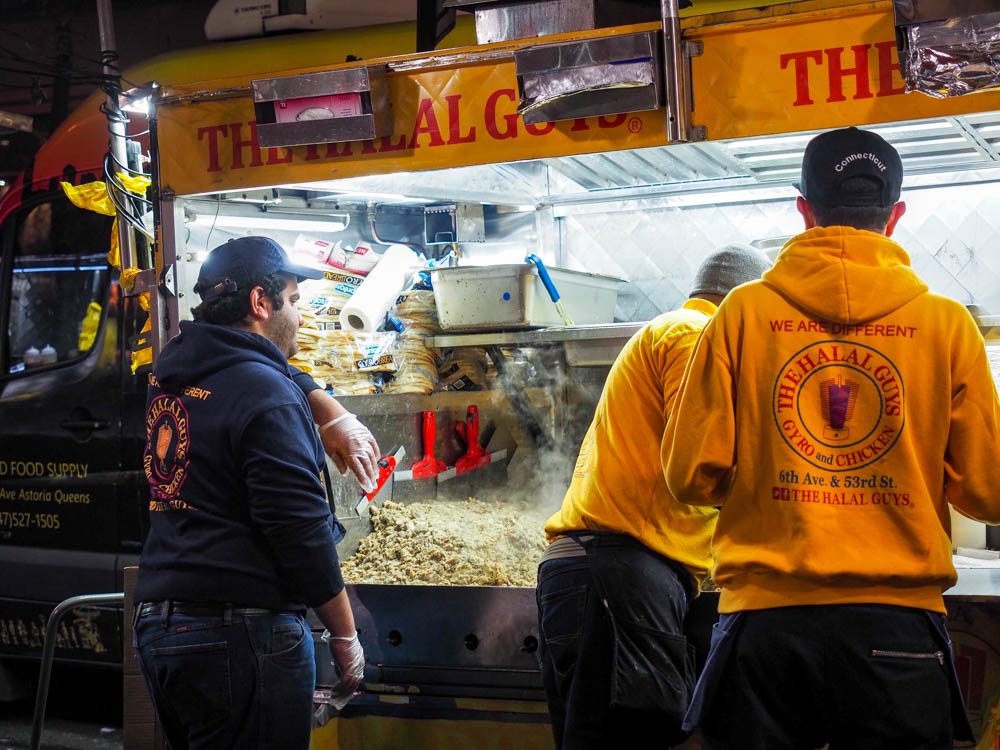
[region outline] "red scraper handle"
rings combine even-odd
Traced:
[[[373,491],[364,493],[365,497],[370,501],[381,491],[388,479],[395,470],[397,463],[396,457],[394,455],[381,458],[378,462],[379,475],[376,483],[376,487]]]
[[[424,450],[424,457],[412,465],[412,475],[414,479],[433,477],[445,470],[446,466],[444,462],[436,459],[434,455],[434,446],[436,438],[436,428],[435,415],[433,411],[423,411],[422,431]]]
[[[462,474],[489,464],[491,458],[482,447],[479,442],[479,414],[477,405],[468,405],[465,425],[456,425],[465,429],[459,429],[459,433],[467,441],[467,452],[455,463],[456,474]]]

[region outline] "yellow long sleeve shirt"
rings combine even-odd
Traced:
[[[676,502],[667,489],[659,456],[668,416],[697,337],[717,307],[703,299],[690,299],[679,309],[657,317],[637,332],[622,350],[611,369],[593,419],[582,444],[572,480],[560,510],[549,519],[544,529],[550,541],[571,531],[599,530],[628,534],[652,550],[684,565],[699,583],[707,574],[711,563],[709,546],[717,514],[714,509],[698,508]]]
[[[942,592],[957,581],[951,558],[949,502],[970,518],[1000,523],[1000,473],[994,469],[1000,450],[1000,407],[979,330],[960,303],[931,294],[910,268],[906,251],[883,235],[841,227],[812,229],[790,240],[762,280],[733,289],[704,331],[691,361],[664,440],[665,478],[670,491],[682,502],[722,507],[713,541],[714,577],[722,589],[720,612],[809,604],[880,603],[944,611]]]

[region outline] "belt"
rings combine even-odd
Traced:
[[[540,564],[555,559],[564,559],[582,557],[586,557],[587,553],[584,543],[593,539],[593,535],[586,535],[582,536],[564,536],[557,539],[550,543],[541,559]]]
[[[631,546],[658,558],[673,570],[685,588],[689,600],[698,596],[699,586],[694,577],[683,564],[650,549],[630,535],[616,532],[572,531],[551,543],[539,564],[552,560],[586,556],[588,548],[592,546],[610,547],[621,546]]]
[[[285,614],[303,614],[299,612],[294,612],[290,610],[278,610],[263,608],[227,605],[220,603],[175,601],[169,600],[161,602],[143,602],[138,607],[138,616],[172,614],[176,615],[200,617],[225,617],[227,612],[231,615],[262,615]]]

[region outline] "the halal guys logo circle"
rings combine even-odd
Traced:
[[[776,425],[786,444],[801,458],[816,467],[829,471],[850,471],[868,466],[886,455],[896,445],[904,425],[904,383],[898,370],[891,360],[873,347],[841,341],[819,341],[798,351],[782,366],[773,390],[773,414]]]
[[[162,395],[154,398],[147,410],[146,419],[147,442],[144,457],[144,469],[147,480],[151,483],[153,493],[161,497],[172,498],[176,496],[187,475],[190,437],[187,411],[177,397],[170,395]]]

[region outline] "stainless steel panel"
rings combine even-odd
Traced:
[[[426,345],[434,347],[514,345],[529,346],[545,343],[566,343],[626,341],[641,328],[641,324],[635,323],[615,324],[548,328],[539,330],[486,333],[447,334],[430,337]]]
[[[385,134],[379,130],[380,119],[369,113],[358,116],[285,123],[266,123],[258,121],[257,128],[258,143],[261,148],[375,139]]]
[[[659,18],[657,5],[639,0],[535,0],[531,2],[507,2],[493,3],[446,0],[444,7],[460,5],[470,9],[475,6],[485,6],[475,8],[477,40],[481,44],[518,39],[539,37],[575,31],[653,21]]]
[[[515,587],[480,587],[348,585],[347,589],[367,663],[366,680],[374,682],[398,681],[404,675],[414,681],[533,687],[540,687],[537,657],[538,628],[534,589]],[[337,680],[328,659],[318,659],[317,685],[333,685]],[[323,653],[327,647],[318,641],[316,653]]]
[[[293,99],[335,94],[363,92],[371,91],[373,79],[385,76],[385,66],[349,68],[274,78],[252,80],[254,101],[259,103],[287,99]]]
[[[516,50],[514,54],[517,75],[544,73],[559,70],[640,59],[650,59],[655,56],[657,47],[657,36],[655,32],[644,32],[576,42],[542,45]]]
[[[893,4],[897,25],[940,20],[957,16],[966,16],[981,13],[1000,11],[1000,3],[996,0],[964,0],[960,4],[952,0],[894,0]]]
[[[372,139],[390,134],[392,130],[391,112],[387,85],[385,81],[386,69],[384,65],[351,68],[252,81],[252,85],[257,121],[258,144],[262,147],[288,146]],[[363,113],[359,116],[334,118],[299,122],[277,123],[270,108],[273,101],[355,93],[361,96]]]
[[[651,84],[646,86],[626,84],[622,87],[608,87],[594,90],[590,89],[557,97],[522,113],[522,120],[527,124],[535,124],[588,117],[635,112],[656,109],[659,105],[659,96]]]
[[[520,91],[518,112],[526,124],[654,109],[661,105],[661,82],[663,74],[657,37],[654,31],[606,38],[538,46],[515,51],[514,55]]]

